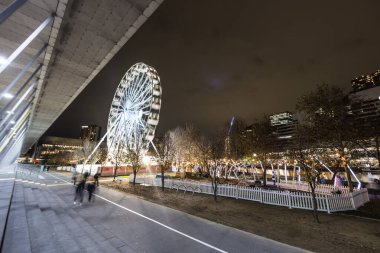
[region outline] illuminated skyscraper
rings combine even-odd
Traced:
[[[278,145],[283,147],[291,143],[291,141],[295,136],[297,132],[297,126],[298,122],[295,118],[294,114],[290,112],[283,112],[281,113],[275,114],[270,116],[270,123],[273,128],[274,132],[273,133],[275,137],[276,137],[278,141]]]

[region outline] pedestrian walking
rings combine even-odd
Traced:
[[[99,185],[99,178],[100,174],[98,171],[94,176],[95,184],[97,188]]]
[[[95,181],[91,180],[90,179],[87,183],[88,198],[88,202],[90,203],[92,199],[94,202],[93,195],[93,194],[96,188],[95,183]]]
[[[77,172],[75,167],[72,172],[72,177],[73,185],[76,185],[77,176]]]
[[[79,197],[80,206],[82,205],[83,199],[83,195],[85,187],[86,181],[85,177],[84,179],[83,177],[76,187],[75,193],[74,204],[75,205],[76,205],[76,201]]]
[[[272,180],[274,187],[276,184],[276,173],[274,173],[276,172],[272,173]]]

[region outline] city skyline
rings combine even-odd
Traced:
[[[162,109],[157,131],[160,134],[179,125],[192,123],[205,132],[210,132],[217,128],[221,128],[233,115],[241,117],[248,122],[262,115],[294,110],[297,98],[324,82],[338,86],[346,91],[351,89],[351,80],[361,75],[374,72],[379,69],[378,59],[380,54],[376,49],[380,36],[374,32],[376,24],[374,1],[324,3],[320,2],[306,3],[297,0],[290,3],[240,1],[238,5],[224,1],[207,1],[200,6],[191,1],[178,3],[170,0],[164,3],[140,29],[129,42],[99,74],[58,119],[46,133],[51,135],[74,137],[78,135],[77,128],[83,124],[98,124],[105,130],[110,105],[116,88],[125,71],[136,62],[142,61],[155,67],[160,75],[163,89]],[[360,19],[352,18],[356,15],[360,15]],[[193,19],[196,12],[197,20]]]

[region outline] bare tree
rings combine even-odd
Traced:
[[[220,134],[216,135],[211,139],[210,144],[210,157],[211,155],[212,164],[210,167],[210,174],[214,196],[214,201],[217,201],[218,186],[220,182],[220,166],[221,168],[220,160],[223,158],[224,154],[224,148],[223,144],[224,140]]]
[[[117,172],[120,166],[120,164],[125,162],[128,156],[127,155],[127,148],[125,143],[124,140],[121,140],[118,144],[114,158],[115,165],[113,181],[117,180],[116,179]]]
[[[317,162],[316,164],[313,158],[314,154],[313,148],[315,141],[313,133],[312,135],[313,128],[307,125],[299,125],[297,130],[298,134],[297,135],[298,139],[293,141],[296,142],[292,147],[298,147],[294,150],[293,155],[296,160],[300,162],[300,165],[305,175],[305,179],[309,186],[312,198],[313,206],[313,215],[317,223],[319,223],[319,219],[317,209],[317,203],[315,189],[316,189],[318,180],[320,176],[321,168],[317,168]]]
[[[211,151],[211,140],[202,135],[198,135],[197,138],[196,143],[198,151],[197,154],[197,160],[198,162],[201,166],[202,171],[206,171],[209,176],[210,174],[210,165],[212,160]]]
[[[85,164],[87,162],[91,162],[91,166],[94,158],[94,156],[89,157],[94,149],[96,147],[97,143],[93,141],[90,141],[90,139],[83,139],[82,144],[82,151],[83,155],[82,159],[83,163],[82,172],[80,173],[83,173]],[[90,168],[91,171],[91,168],[90,166]]]
[[[174,161],[177,166],[181,168],[181,166],[184,162],[193,164],[197,161],[195,161],[197,149],[196,140],[195,142],[196,136],[196,132],[193,126],[187,125],[184,130],[182,127],[178,127],[171,131],[170,132],[170,138],[173,146],[174,154]]]
[[[347,112],[351,105],[351,101],[343,92],[340,88],[326,84],[322,84],[315,90],[299,99],[297,106],[298,110],[305,115],[304,119],[305,123],[312,129],[308,132],[313,135],[315,140],[319,140],[315,143],[320,147],[336,149],[339,155],[338,165],[344,168],[350,190],[352,193],[353,189],[351,178],[351,175],[345,162],[349,159],[349,151],[353,146],[357,146],[357,132],[354,126],[354,122],[352,116]]]
[[[275,139],[273,135],[273,130],[270,124],[269,117],[264,115],[250,126],[251,130],[250,139],[251,137],[252,152],[257,154],[261,165],[263,170],[263,185],[266,186],[267,178],[267,171],[266,162],[269,157],[269,153],[273,151],[275,144]]]
[[[161,174],[162,191],[164,191],[165,171],[170,168],[173,162],[174,156],[173,142],[172,141],[170,137],[170,132],[167,132],[161,142],[156,145],[159,157],[160,170]]]
[[[141,167],[144,150],[141,141],[136,141],[133,146],[131,142],[126,145],[127,149],[126,157],[129,163],[130,162],[131,163],[133,174],[133,186],[135,186],[137,173],[138,173]],[[139,140],[139,138],[137,138],[135,139]]]
[[[210,139],[200,134],[197,139],[198,155],[200,163],[207,172],[211,181],[213,192],[214,200],[217,201],[218,187],[220,181],[221,169],[221,165],[220,161],[223,157],[225,151],[224,147],[225,136],[220,134],[210,138]]]
[[[99,148],[98,152],[96,154],[96,158],[97,162],[99,162],[103,167],[106,162],[107,162],[108,154],[107,148]]]
[[[184,130],[183,128],[179,127],[178,127],[173,130],[169,132],[170,138],[172,144],[174,149],[174,154],[173,152],[174,157],[173,158],[176,165],[178,168],[181,164],[183,160],[184,162],[184,157],[185,149],[183,143],[184,145],[184,140],[183,136],[185,135]]]

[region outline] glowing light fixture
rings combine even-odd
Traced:
[[[145,155],[144,155],[142,159],[143,164],[148,165],[150,161],[150,157]]]
[[[9,93],[5,93],[4,95],[3,93],[3,97],[7,99],[10,99],[14,97],[15,96]]]
[[[6,64],[7,63],[7,59],[2,56],[0,56],[0,65]]]

